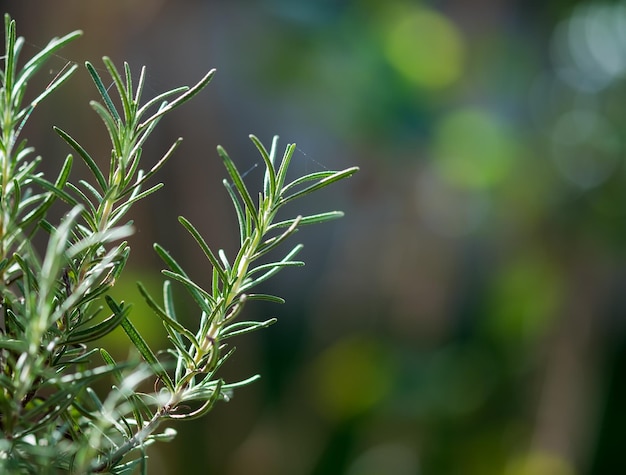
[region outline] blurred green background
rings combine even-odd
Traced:
[[[161,264],[150,248],[155,240],[170,250],[201,283],[210,280],[209,266],[175,218],[181,213],[198,226],[212,246],[232,252],[237,241],[235,219],[221,181],[225,175],[214,148],[221,143],[244,171],[251,188],[261,181],[262,162],[247,137],[252,132],[267,144],[278,133],[283,146],[296,141],[295,173],[359,165],[359,175],[300,205],[309,210],[345,209],[345,219],[300,232],[307,268],[283,271],[264,289],[287,298],[285,306],[251,304],[245,309],[249,318],[280,317],[275,327],[237,341],[238,351],[223,373],[230,380],[261,372],[262,381],[241,390],[204,419],[180,425],[177,441],[151,449],[151,474],[289,475],[592,475],[622,473],[626,411],[626,171],[624,160],[626,45],[626,3],[590,1],[454,0],[445,1],[355,0],[66,0],[1,2],[27,40],[24,55],[33,55],[52,37],[83,28],[85,37],[61,52],[41,81],[43,86],[69,61],[98,63],[102,55],[148,69],[148,94],[196,81],[211,67],[219,71],[203,95],[165,118],[143,155],[156,160],[176,137],[184,135],[183,145],[158,178],[167,186],[136,209],[137,234],[132,238],[131,268],[120,292],[128,300],[140,301],[134,280],[159,289]],[[105,164],[109,153],[104,129],[87,104],[98,96],[84,69],[58,95],[39,107],[28,126],[28,136],[53,172],[69,150],[51,130],[53,122],[68,131]],[[164,335],[149,312],[139,304],[133,318],[158,346]],[[123,356],[128,349],[121,332],[107,342]],[[189,305],[189,322],[198,317]]]

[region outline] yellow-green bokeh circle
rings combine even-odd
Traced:
[[[442,119],[437,125],[434,133],[433,150],[436,168],[443,178],[452,185],[472,189],[485,189],[499,184],[506,179],[519,152],[520,147],[514,133],[504,121],[487,111],[476,108],[465,108],[454,111]]]
[[[385,53],[388,60],[397,72],[416,85],[429,89],[440,89],[451,85],[461,77],[464,60],[464,45],[460,33],[454,24],[443,15],[425,7],[401,8],[388,23],[385,39]]]
[[[365,413],[381,402],[389,393],[393,378],[389,354],[382,344],[372,337],[356,336],[341,340],[321,354],[314,364],[313,372],[316,389],[314,402],[320,412],[330,419],[343,420]]]

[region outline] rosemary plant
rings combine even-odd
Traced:
[[[172,89],[142,103],[145,69],[134,79],[127,63],[120,72],[108,57],[103,58],[104,69],[111,79],[104,82],[98,68],[87,62],[86,67],[103,101],[90,103],[106,127],[111,144],[109,170],[101,170],[96,159],[67,132],[55,127],[58,134],[90,169],[92,180],[69,181],[74,156],[68,155],[54,180],[37,170],[41,160],[20,136],[25,123],[39,103],[63,84],[79,66],[74,65],[58,76],[31,101],[25,102],[27,83],[58,50],[81,35],[78,31],[53,40],[37,54],[18,66],[23,39],[16,37],[15,22],[6,15],[3,65],[0,98],[0,473],[108,473],[121,474],[147,470],[145,447],[153,441],[173,438],[175,430],[161,427],[162,421],[192,419],[206,414],[219,400],[228,400],[234,389],[252,382],[257,376],[238,382],[223,382],[217,371],[233,353],[229,338],[272,325],[274,318],[262,322],[237,320],[246,302],[253,300],[284,301],[277,296],[254,293],[255,286],[284,268],[304,265],[295,258],[302,247],[298,244],[276,261],[267,254],[282,244],[302,225],[322,222],[342,216],[338,211],[278,220],[276,215],[284,205],[353,174],[357,169],[311,173],[289,182],[287,173],[295,145],[288,145],[281,157],[275,137],[268,151],[255,137],[251,137],[266,166],[260,193],[252,195],[225,149],[217,148],[229,176],[223,183],[233,203],[239,226],[239,250],[232,261],[223,251],[213,252],[191,222],[180,216],[181,227],[192,236],[205,255],[213,279],[209,289],[198,285],[163,247],[153,246],[166,265],[162,297],[154,298],[138,283],[140,292],[167,332],[169,348],[151,349],[129,318],[131,306],[108,295],[126,264],[130,250],[124,239],[133,232],[128,216],[134,204],[161,188],[161,184],[147,185],[178,147],[180,139],[146,173],[141,167],[143,145],[165,114],[195,96],[210,82],[215,70],[209,71],[195,86]],[[137,360],[117,361],[98,343],[100,338],[121,325],[140,356]],[[192,318],[178,319],[171,285],[182,285],[198,307]],[[59,224],[47,221],[48,211],[55,200],[68,207]],[[38,232],[47,234],[47,249],[40,253],[32,243]],[[103,394],[95,389],[105,383],[111,390]],[[140,386],[156,388],[152,394],[140,391]],[[196,321],[190,329],[182,321]]]

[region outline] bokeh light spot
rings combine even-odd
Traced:
[[[454,185],[474,189],[489,188],[502,182],[507,176],[519,152],[519,146],[511,129],[499,118],[483,110],[472,108],[456,110],[439,123],[434,137],[433,152],[437,167],[443,178]]]
[[[371,409],[377,404],[389,393],[393,377],[388,353],[382,345],[374,339],[363,337],[354,337],[342,340],[324,352],[315,363],[314,376],[316,383],[317,392],[315,401],[321,413],[333,419],[348,419]]]
[[[400,12],[390,24],[389,30],[386,36],[385,47],[387,57],[392,66],[404,77],[418,86],[430,89],[439,89],[451,85],[460,78],[463,69],[464,49],[460,33],[454,24],[444,16],[423,6]]]
[[[593,111],[587,110],[573,110],[560,117],[555,126],[552,137],[553,145],[553,158],[557,168],[564,178],[583,189],[588,189],[601,185],[611,176],[617,166],[621,146],[617,131],[605,118]]]
[[[555,455],[541,452],[534,452],[524,457],[521,457],[511,462],[504,475],[575,475],[575,471],[570,463],[564,459]]]
[[[621,81],[626,74],[626,37],[624,28],[626,24],[626,6],[619,3],[612,5],[600,3],[594,4],[583,4],[576,9],[570,18],[560,24],[555,31],[552,44],[554,60],[558,66],[557,70],[562,79],[580,91],[596,93],[617,81]]]
[[[488,324],[493,334],[502,339],[504,343],[533,341],[542,334],[553,320],[563,295],[562,281],[555,265],[547,258],[539,253],[529,253],[518,258],[503,268],[495,280],[489,312]]]

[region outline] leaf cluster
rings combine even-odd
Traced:
[[[0,473],[129,473],[146,466],[145,447],[154,440],[168,440],[175,434],[172,429],[159,430],[162,422],[169,419],[190,419],[204,415],[219,400],[228,400],[234,389],[254,381],[257,376],[238,382],[224,382],[217,372],[235,349],[227,345],[232,337],[272,325],[274,318],[262,322],[237,320],[245,303],[252,300],[284,301],[278,296],[255,293],[253,288],[284,268],[304,265],[295,258],[302,246],[295,245],[279,259],[265,260],[304,224],[320,223],[342,216],[336,211],[276,220],[282,206],[354,174],[357,168],[313,173],[288,181],[287,173],[296,145],[288,145],[280,156],[276,137],[268,151],[255,136],[250,137],[266,165],[261,191],[254,197],[227,151],[217,148],[229,177],[223,183],[233,203],[239,226],[239,250],[231,261],[222,250],[214,252],[194,225],[183,216],[178,219],[205,255],[212,277],[208,290],[193,280],[175,258],[157,243],[154,248],[166,265],[162,297],[156,298],[138,283],[140,292],[168,334],[169,348],[152,350],[130,319],[131,306],[108,295],[126,265],[130,249],[125,239],[134,231],[128,215],[134,204],[158,190],[163,184],[148,185],[180,144],[179,138],[147,172],[141,168],[143,145],[164,115],[201,92],[216,72],[212,69],[195,86],[175,88],[143,102],[145,67],[135,79],[127,63],[120,72],[110,59],[103,58],[104,68],[114,87],[107,88],[99,70],[87,61],[85,65],[102,100],[90,102],[105,126],[111,145],[108,170],[101,170],[99,160],[63,129],[54,129],[91,172],[91,180],[70,181],[74,154],[67,155],[55,180],[50,180],[37,170],[41,160],[19,135],[35,107],[68,79],[79,66],[73,65],[55,78],[33,101],[24,102],[28,81],[62,47],[79,36],[80,31],[55,39],[20,67],[18,63],[23,40],[15,35],[15,22],[5,15],[5,50],[0,92]],[[118,363],[98,341],[119,326],[124,330],[139,357]],[[171,286],[180,284],[196,303],[196,314],[179,319]],[[59,223],[48,222],[48,210],[56,200],[65,204],[67,211]],[[47,236],[47,249],[40,255],[31,243],[39,232]],[[140,392],[140,383],[152,381],[155,393]],[[110,390],[102,392],[102,383],[112,384]],[[182,322],[195,322],[190,328]]]

